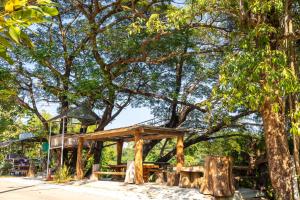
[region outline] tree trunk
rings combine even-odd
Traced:
[[[71,172],[75,172],[76,170],[77,154],[77,147],[73,148],[72,147],[72,150],[70,150],[71,155],[70,158],[70,162],[69,160],[70,164],[69,165]]]
[[[277,199],[288,200],[293,199],[292,180],[291,163],[290,154],[288,146],[287,136],[285,130],[285,119],[283,114],[278,112],[274,111],[274,106],[277,102],[280,106],[282,102],[279,98],[277,101],[272,101],[267,96],[261,109],[261,114],[263,119],[265,139],[268,160],[269,172],[272,186],[275,192]]]
[[[293,134],[293,145],[294,143],[293,153],[295,165],[295,169],[298,176],[300,175],[300,167],[299,152],[299,136],[294,134]]]
[[[103,143],[103,141],[96,141],[94,150],[93,154],[94,158],[94,164],[100,164],[101,159],[102,155]]]
[[[293,74],[299,79],[299,70],[296,66],[296,54],[294,41],[292,39],[286,38],[285,43],[287,59],[289,66]],[[290,0],[286,0],[285,3],[285,12],[284,25],[285,29],[284,33],[285,35],[289,35],[294,34],[293,29],[293,21],[291,13],[292,9],[292,1]],[[299,136],[294,133],[293,134],[293,143],[294,147],[293,150],[294,162],[296,170],[297,175],[299,176],[300,174],[300,170],[299,149]],[[290,110],[291,122],[296,122],[295,115],[298,111],[298,95],[296,94],[293,94],[289,95],[289,102]]]

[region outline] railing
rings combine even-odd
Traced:
[[[154,118],[152,119],[135,124],[138,125],[145,125],[158,126],[162,126],[166,124],[169,120],[170,119],[162,119]]]

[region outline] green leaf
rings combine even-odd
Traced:
[[[12,46],[10,42],[4,37],[0,36],[0,44],[4,46],[5,47],[11,48]]]
[[[0,57],[7,61],[9,64],[13,64],[14,63],[12,59],[7,55],[7,51],[5,47],[1,46],[3,47],[0,46]]]
[[[29,47],[34,47],[34,45],[30,39],[27,34],[22,31],[21,30],[21,35],[20,35],[22,42],[22,44],[24,44]]]
[[[43,12],[49,15],[50,16],[55,16],[59,14],[57,13],[59,13],[57,9],[53,7],[48,7],[44,6],[46,7],[42,7]]]
[[[52,1],[50,0],[37,0],[37,3],[41,5],[48,5],[52,3]]]
[[[20,42],[20,35],[21,31],[19,27],[15,26],[10,26],[9,29],[9,34],[12,39],[17,43],[19,44]]]

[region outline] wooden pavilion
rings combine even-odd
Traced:
[[[184,164],[184,136],[188,131],[185,129],[179,129],[159,127],[144,125],[135,125],[127,127],[108,130],[94,132],[94,133],[80,135],[78,139],[78,148],[77,157],[76,172],[78,180],[83,178],[82,154],[83,146],[85,141],[115,141],[117,144],[117,164],[121,164],[122,148],[124,142],[128,142],[135,141],[135,155],[134,159],[135,179],[135,184],[144,184],[143,175],[143,144],[145,140],[155,140],[169,138],[177,138],[176,151],[176,160],[177,158],[176,171],[179,173]]]

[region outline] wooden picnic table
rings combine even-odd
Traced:
[[[159,170],[159,165],[153,164],[149,164],[145,163],[144,165],[143,163],[143,176],[144,182],[148,182],[151,170],[152,171]],[[109,167],[113,170],[117,172],[124,172],[126,171],[127,165],[125,164],[118,164],[116,165],[109,165]]]

